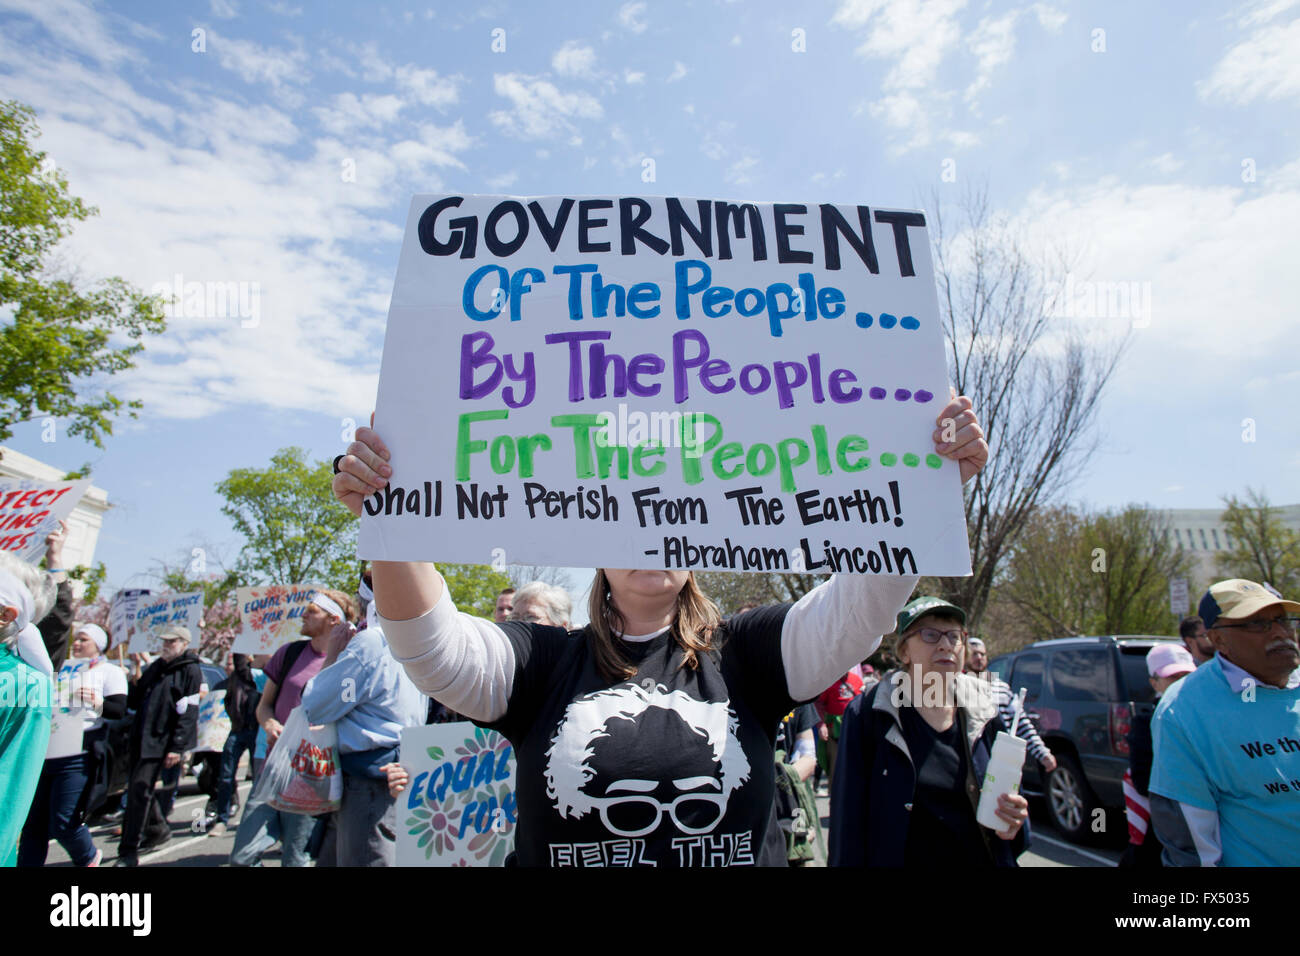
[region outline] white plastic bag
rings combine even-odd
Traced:
[[[300,706],[294,709],[287,719],[282,733],[264,764],[251,800],[268,803],[272,808],[288,813],[315,815],[336,811],[341,807],[342,773],[339,765],[337,732],[333,723],[310,727]]]

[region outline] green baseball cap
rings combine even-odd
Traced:
[[[940,613],[957,617],[960,623],[964,626],[966,622],[966,615],[963,609],[936,596],[920,596],[911,601],[898,613],[895,632],[900,636],[904,633],[919,619],[929,614]]]

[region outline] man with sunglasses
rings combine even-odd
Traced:
[[[1211,585],[1198,607],[1216,656],[1167,690],[1153,717],[1154,759],[1150,784],[1152,822],[1165,849],[1164,863],[1173,866],[1292,866],[1300,864],[1300,644],[1296,629],[1300,603],[1284,599],[1259,583],[1234,578]]]

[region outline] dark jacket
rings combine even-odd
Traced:
[[[910,814],[915,792],[915,771],[905,739],[900,716],[893,702],[894,682],[883,680],[851,702],[844,714],[831,798],[832,819],[829,838],[830,866],[900,867],[904,865]],[[970,688],[979,698],[965,698],[959,686],[959,701],[966,699],[970,706],[958,706],[957,713],[968,771],[964,786],[971,803],[971,817],[973,822],[982,782],[996,733],[1005,729],[989,694]],[[999,866],[1016,866],[1016,859],[1027,846],[1028,820],[1011,842],[981,828],[990,852],[990,863]]]
[[[202,682],[201,670],[197,656],[190,650],[170,661],[159,658],[150,664],[130,689],[129,704],[136,712],[132,730],[132,749],[138,759],[159,758],[168,753],[180,753],[193,749],[197,745],[198,699]]]
[[[226,711],[230,718],[232,734],[257,729],[258,723],[256,711],[260,697],[252,670],[249,655],[235,654],[233,670],[228,679],[213,690],[224,688],[227,692],[224,701]]]
[[[1134,714],[1127,737],[1130,756],[1130,770],[1135,788],[1144,796],[1148,795],[1149,783],[1153,760],[1153,741],[1151,727],[1153,713]]]
[[[74,618],[72,589],[66,580],[57,585],[56,600],[50,611],[36,624],[51,660],[55,675],[66,660],[69,648],[69,634]]]

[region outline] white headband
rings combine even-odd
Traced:
[[[73,634],[85,634],[90,638],[99,650],[101,654],[106,650],[109,642],[108,636],[102,627],[93,623],[84,623],[74,625]]]
[[[311,602],[329,614],[337,617],[341,620],[346,620],[346,615],[340,606],[327,595],[322,592],[317,592]]]
[[[21,583],[17,577],[8,571],[0,569],[0,606],[17,608],[18,614],[16,621],[18,631],[30,623],[34,610],[34,600],[28,588]]]

